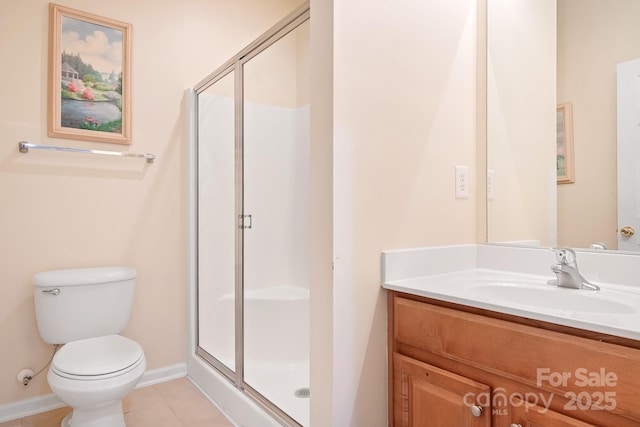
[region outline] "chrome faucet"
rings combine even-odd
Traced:
[[[548,284],[568,288],[593,290],[596,291],[600,289],[597,285],[591,283],[579,273],[576,254],[574,250],[569,248],[553,248],[558,263],[552,265],[551,270],[556,274],[557,278],[548,281]]]

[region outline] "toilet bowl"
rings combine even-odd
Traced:
[[[61,427],[125,427],[122,399],[135,388],[146,368],[146,361],[142,347],[136,342],[120,335],[130,317],[136,273],[134,269],[123,267],[102,267],[98,268],[59,270],[39,273],[34,276],[34,294],[37,323],[41,337],[50,344],[64,344],[55,354],[46,378],[54,394],[74,410],[61,423]]]
[[[146,361],[141,347],[134,341],[118,335],[110,335],[71,342],[62,347],[53,359],[47,378],[51,389],[64,403],[73,408],[73,412],[63,419],[62,426],[85,427],[125,427],[121,401],[127,394],[133,390],[146,369]]]

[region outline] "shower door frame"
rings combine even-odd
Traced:
[[[190,231],[189,266],[192,270],[189,275],[191,284],[189,356],[204,362],[233,384],[236,390],[253,400],[275,420],[293,426],[301,425],[244,381],[244,229],[243,225],[244,207],[244,64],[265,50],[304,23],[310,20],[310,2],[306,1],[292,12],[195,86],[192,93],[193,115],[190,122],[192,136],[195,143],[190,156],[192,191],[190,195]],[[235,370],[232,370],[199,346],[198,281],[198,241],[199,237],[198,230],[198,176],[198,95],[230,74],[234,77],[234,134],[235,153],[234,158],[235,214],[235,282],[234,286],[235,298]],[[211,381],[200,381],[193,379],[208,393],[213,395],[220,391],[220,386],[207,386]],[[199,373],[193,376],[205,374],[200,365],[196,370],[197,360],[188,360],[188,373],[191,377],[191,367]]]

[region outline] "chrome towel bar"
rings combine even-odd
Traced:
[[[19,151],[22,153],[28,153],[30,148],[35,149],[39,149],[55,151],[61,151],[86,154],[93,154],[126,157],[145,158],[147,163],[153,163],[155,159],[155,155],[149,153],[145,154],[139,154],[124,152],[114,151],[98,150],[66,147],[42,145],[35,144],[24,141],[19,141]]]

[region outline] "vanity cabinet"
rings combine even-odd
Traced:
[[[453,373],[399,354],[394,354],[394,387],[397,391],[394,396],[394,424],[398,426],[453,426],[490,427],[490,408],[484,407],[471,400],[467,402],[465,398],[469,392],[479,396],[490,394],[490,387]],[[432,408],[439,408],[433,412]]]
[[[390,291],[389,296],[389,425],[398,427],[413,426],[445,427],[456,426],[535,427],[640,426],[640,346],[636,342],[488,311]]]

